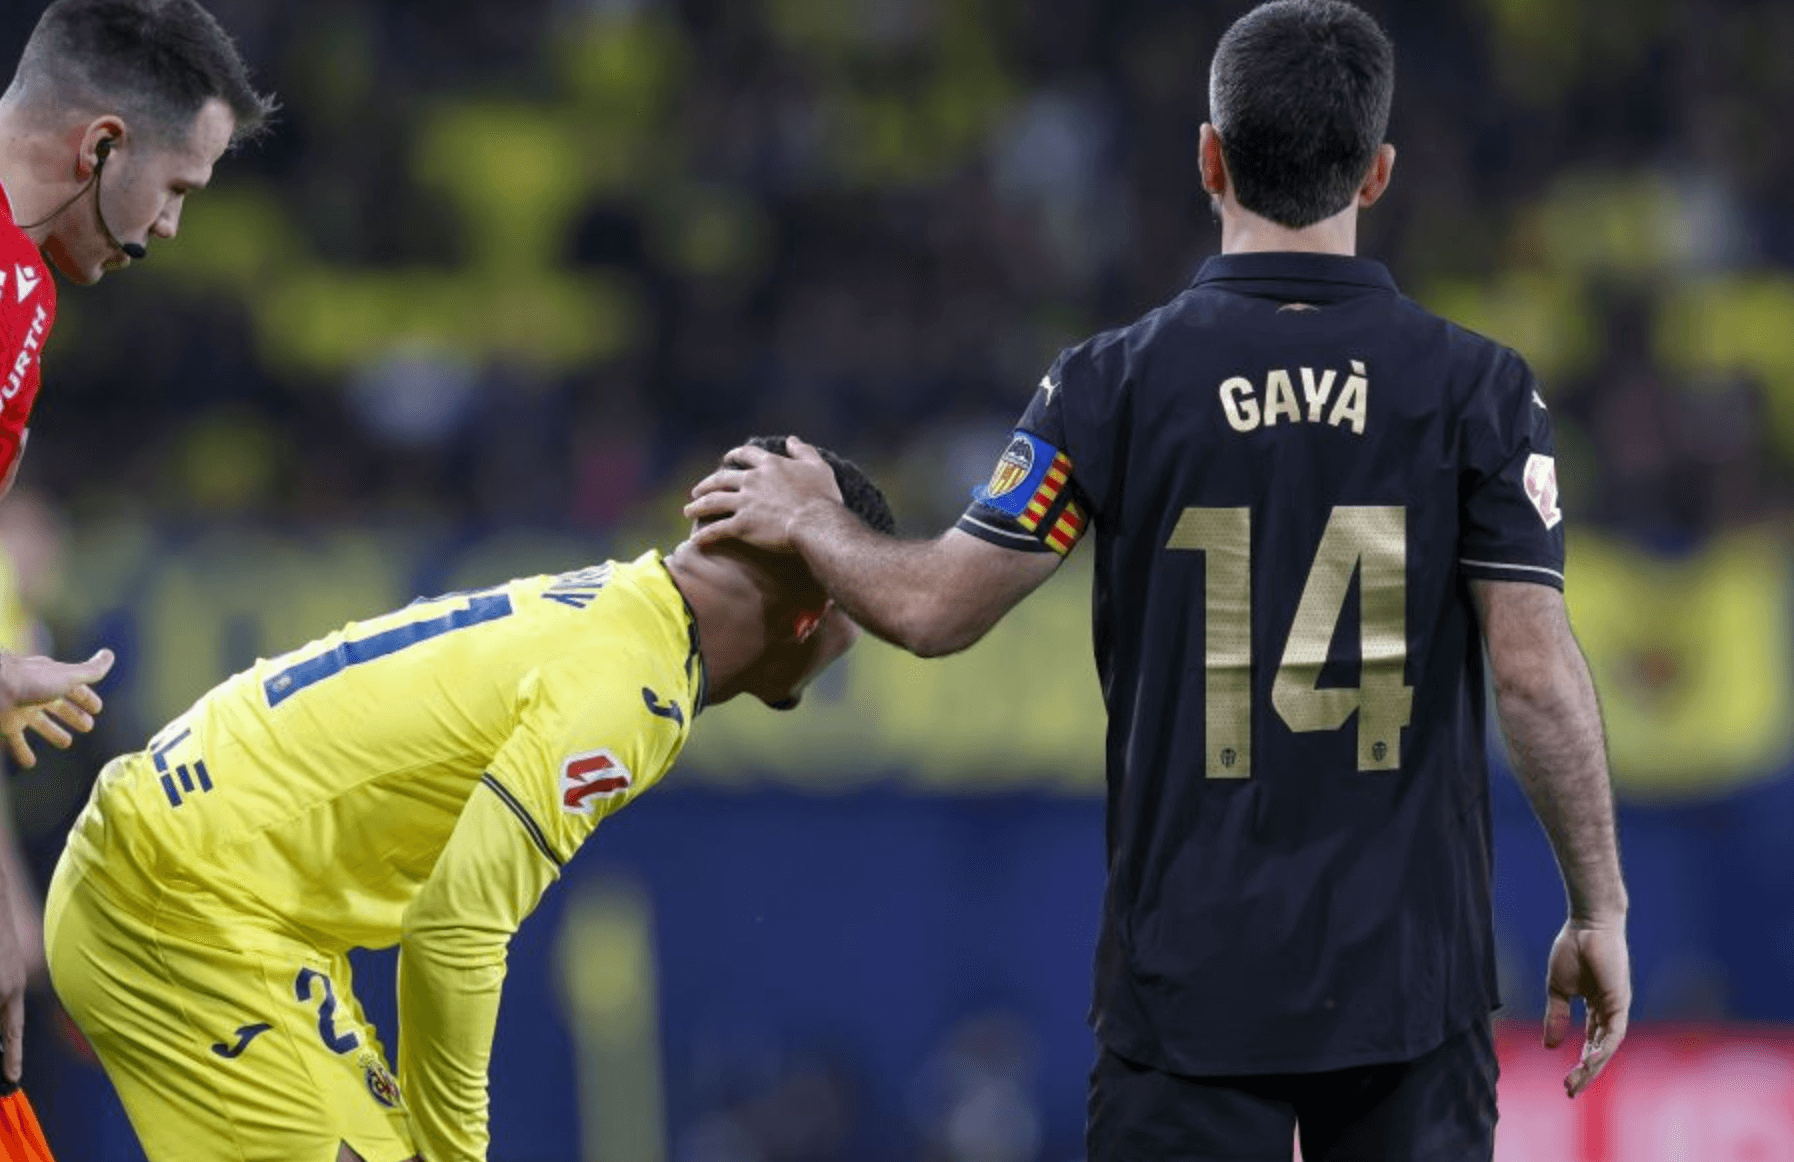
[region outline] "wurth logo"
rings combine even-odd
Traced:
[[[632,783],[632,774],[608,749],[571,756],[564,761],[560,779],[563,808],[569,814],[592,815],[601,801],[626,793]]]
[[[24,386],[27,374],[41,351],[49,323],[49,313],[41,303],[36,309],[33,321],[23,345],[10,369],[6,385],[0,392],[0,398],[9,401],[16,397]]]

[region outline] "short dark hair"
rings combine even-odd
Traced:
[[[845,506],[876,532],[888,535],[895,534],[896,524],[886,497],[863,470],[853,462],[824,447],[817,446],[817,450],[832,469]],[[787,437],[754,436],[747,441],[748,445],[789,457]]]
[[[235,117],[235,142],[257,134],[277,109],[276,101],[254,90],[236,44],[198,0],[56,0],[44,12],[24,50],[18,73],[30,98],[84,106],[141,118],[164,139],[182,139],[207,101],[221,99]]]
[[[1304,228],[1342,211],[1355,196],[1386,134],[1393,94],[1395,50],[1376,20],[1345,0],[1270,0],[1242,16],[1224,34],[1214,56],[1210,77],[1211,118],[1219,137],[1236,196],[1242,207],[1288,228]]]

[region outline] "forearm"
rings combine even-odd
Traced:
[[[808,505],[792,519],[792,542],[819,581],[855,622],[873,634],[919,656],[930,657],[961,651],[980,639],[1011,605],[976,600],[977,592],[966,593],[955,561],[946,548],[946,536],[929,541],[902,540],[876,533],[840,504],[820,501]]]
[[[400,1073],[406,1106],[421,1155],[433,1162],[485,1162],[488,1145],[488,1069],[506,963],[506,943],[485,933],[422,926],[408,933],[401,947],[399,967]]]
[[[41,903],[27,865],[17,831],[9,791],[0,790],[0,923],[5,923],[9,917],[23,965],[32,979],[40,978],[45,970],[42,927]]]
[[[1552,844],[1566,887],[1572,921],[1607,924],[1624,918],[1628,904],[1619,861],[1612,794],[1598,704],[1586,662],[1577,646],[1566,634],[1553,657],[1524,681],[1497,682],[1497,702],[1515,771]]]
[[[481,788],[474,793],[431,876],[407,910],[401,936],[399,970],[399,1080],[419,1150],[429,1162],[484,1162],[488,1146],[488,1071],[510,940],[557,872],[531,845],[497,796]]]

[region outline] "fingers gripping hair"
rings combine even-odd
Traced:
[[[896,524],[887,499],[866,473],[855,463],[826,448],[816,446],[817,451],[833,470],[845,506],[876,532],[890,535],[895,533]],[[783,436],[755,436],[745,442],[750,445],[782,456],[790,457],[787,438]]]

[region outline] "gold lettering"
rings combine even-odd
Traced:
[[[1337,374],[1333,369],[1325,369],[1324,373],[1317,383],[1313,368],[1303,367],[1300,371],[1304,396],[1308,406],[1308,422],[1320,423]]]
[[[1351,364],[1354,374],[1347,379],[1328,419],[1330,426],[1340,427],[1343,421],[1349,421],[1354,434],[1363,435],[1366,420],[1368,388],[1365,363],[1355,360]]]
[[[1399,770],[1401,733],[1410,720],[1412,688],[1405,685],[1406,540],[1404,508],[1340,506],[1334,510],[1318,548],[1273,685],[1273,705],[1292,731],[1301,732],[1340,729],[1355,710],[1358,715],[1358,770]],[[1360,680],[1357,688],[1317,686],[1354,572],[1360,577]]]
[[[1203,552],[1205,576],[1204,625],[1205,634],[1204,675],[1206,777],[1243,780],[1251,774],[1251,638],[1250,511],[1247,507],[1213,508],[1185,508],[1167,543],[1167,550]]]
[[[1260,423],[1260,407],[1254,396],[1254,385],[1245,377],[1232,377],[1223,382],[1220,388],[1220,397],[1228,422],[1233,429],[1243,433],[1253,431]]]
[[[1267,398],[1264,421],[1265,427],[1277,424],[1279,416],[1284,416],[1291,422],[1300,422],[1301,414],[1288,372],[1282,369],[1270,371],[1267,380],[1266,394]]]

